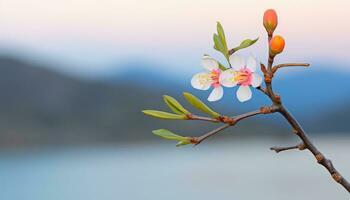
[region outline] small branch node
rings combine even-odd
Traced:
[[[304,143],[300,143],[298,146],[298,148],[301,152],[302,151],[306,149],[306,145]]]
[[[264,114],[269,114],[275,111],[274,110],[272,107],[261,107],[260,110],[261,113]]]
[[[273,75],[269,73],[265,73],[264,76],[265,82],[269,84],[270,83],[272,82]]]
[[[299,132],[299,131],[293,128],[293,130],[292,128],[293,133],[298,134]]]
[[[236,122],[237,121],[233,118],[226,116],[220,116],[219,119],[221,122],[228,124],[232,125],[231,126],[235,124]]]
[[[275,100],[277,103],[281,103],[281,99],[280,95],[275,95],[274,98],[275,96]]]
[[[193,120],[193,114],[190,113],[186,115],[186,118],[189,120]]]
[[[318,163],[320,163],[324,160],[324,156],[320,153],[319,153],[315,155],[315,157]]]
[[[198,137],[191,137],[190,140],[191,144],[197,145],[198,143],[199,145],[199,141]]]
[[[337,172],[332,174],[332,177],[336,182],[340,183],[342,179],[342,176],[338,173]]]

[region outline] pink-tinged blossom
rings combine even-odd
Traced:
[[[202,65],[206,71],[204,72],[198,73],[194,75],[191,81],[191,85],[196,89],[203,90],[207,90],[211,88],[213,88],[213,89],[208,98],[208,101],[216,101],[221,99],[223,95],[223,89],[221,85],[219,80],[222,72],[219,68],[219,64],[216,60],[209,56],[203,56],[202,61]]]
[[[234,54],[229,57],[232,68],[225,71],[221,73],[219,80],[220,84],[226,87],[233,87],[237,85],[239,86],[236,94],[239,101],[244,102],[250,100],[252,96],[252,92],[249,86],[256,87],[260,86],[262,82],[262,78],[259,74],[255,73],[256,69],[257,62],[253,56],[249,56],[247,60],[240,56]]]

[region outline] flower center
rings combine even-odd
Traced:
[[[240,70],[235,74],[234,79],[238,84],[243,86],[247,86],[251,85],[252,79],[253,78],[252,75],[253,74],[249,69],[245,68],[244,68]]]
[[[219,79],[221,71],[218,69],[214,69],[216,70],[212,70],[210,74],[210,77],[212,81],[211,85],[212,87],[216,87],[220,86]]]

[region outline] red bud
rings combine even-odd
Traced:
[[[274,31],[277,26],[278,22],[278,19],[276,11],[273,9],[269,9],[265,11],[263,19],[263,24],[265,28],[268,33],[268,34],[272,35]]]

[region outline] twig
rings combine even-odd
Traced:
[[[238,122],[246,118],[261,114],[265,114],[277,111],[275,107],[262,107],[261,109],[249,112],[232,117],[223,117],[228,121],[222,120],[220,121],[227,124],[211,131],[201,136],[197,137],[193,137],[191,138],[191,142],[196,145],[200,144],[201,142],[210,137],[229,127],[234,125]]]
[[[225,124],[225,125],[215,129],[199,137],[194,137],[191,139],[191,143],[195,144],[193,145],[197,145],[199,144],[206,139],[214,135],[227,128],[231,126],[231,124]]]
[[[307,63],[287,63],[283,64],[276,65],[272,68],[272,72],[275,73],[278,69],[286,67],[308,67],[311,65]]]
[[[253,111],[238,115],[232,118],[236,121],[234,122],[237,123],[237,122],[246,118],[254,116],[260,114],[266,114],[262,112],[262,109],[257,110]],[[270,108],[268,107],[262,107],[268,109]]]
[[[305,149],[305,145],[302,143],[300,143],[300,144],[292,146],[283,147],[279,147],[275,146],[270,148],[270,150],[272,150],[276,152],[277,153],[284,151],[296,149],[303,150]]]

